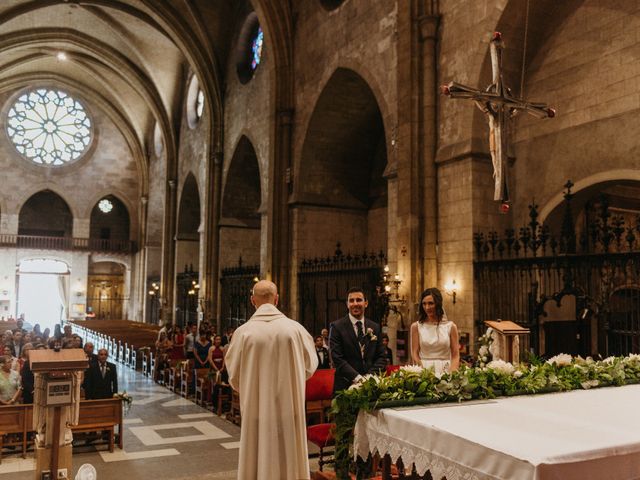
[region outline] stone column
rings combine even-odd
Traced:
[[[161,323],[168,322],[175,322],[174,300],[175,284],[175,262],[176,244],[175,240],[177,209],[177,196],[176,181],[173,179],[168,179],[165,198],[165,208],[162,251],[162,268],[160,298],[161,298]]]
[[[396,149],[397,153],[397,183],[403,187],[397,190],[396,252],[388,252],[389,259],[397,258],[397,266],[390,262],[390,269],[399,273],[402,281],[401,292],[408,297],[407,314],[411,322],[414,309],[408,308],[411,303],[416,303],[420,293],[427,283],[432,286],[437,282],[436,246],[437,240],[437,206],[435,165],[436,131],[436,35],[438,23],[437,13],[431,3],[423,0],[412,0],[408,2],[398,2],[398,128]]]
[[[275,152],[269,176],[272,195],[269,207],[270,229],[269,238],[271,257],[268,267],[267,276],[277,285],[281,298],[280,303],[283,311],[289,311],[294,301],[291,297],[292,285],[290,281],[291,232],[289,219],[290,215],[288,201],[292,186],[291,143],[291,135],[293,115],[293,109],[281,109],[276,112]]]
[[[135,310],[135,318],[131,319],[137,321],[144,322],[146,317],[146,281],[147,237],[148,196],[141,196],[140,201],[140,218],[139,239],[137,258],[135,264],[136,284],[134,304],[136,305]]]
[[[220,237],[218,225],[220,215],[222,168],[224,155],[223,151],[219,150],[211,153],[208,159],[206,168],[207,188],[204,198],[205,223],[203,234],[200,240],[203,253],[202,258],[203,267],[200,276],[201,281],[200,288],[201,305],[204,309],[204,319],[211,320],[214,316],[216,320],[217,331],[220,331],[220,314],[218,308],[219,247]]]

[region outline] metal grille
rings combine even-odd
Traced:
[[[223,268],[220,280],[221,286],[221,325],[223,329],[231,327],[236,328],[247,321],[251,316],[255,310],[250,301],[250,297],[254,283],[254,278],[259,277],[260,269],[258,265],[246,266],[242,265],[242,259],[240,258],[236,267]]]
[[[605,196],[599,201],[599,211],[585,212],[589,219],[583,231],[576,235],[571,208],[571,182],[567,182],[565,196],[565,212],[560,233],[555,236],[548,227],[537,222],[537,205],[530,205],[530,222],[517,231],[509,228],[501,238],[496,232],[478,233],[474,236],[476,259],[474,263],[474,272],[477,291],[476,326],[478,334],[482,331],[484,320],[500,318],[513,321],[531,329],[530,343],[520,349],[547,356],[560,352],[585,355],[624,355],[640,351],[640,227],[640,221],[633,225],[622,217],[610,214]],[[551,301],[561,304],[566,297],[575,302],[575,309],[552,322],[546,322],[545,317]],[[541,347],[542,337],[545,341],[544,353]]]
[[[347,314],[346,301],[346,292],[352,287],[361,287],[364,291],[369,303],[365,313],[366,317],[380,323],[384,312],[384,306],[378,297],[378,288],[386,258],[383,252],[377,254],[364,252],[358,255],[343,254],[338,243],[334,256],[302,260],[298,274],[299,308],[300,321],[311,334],[319,334],[322,328],[328,328],[330,323]]]

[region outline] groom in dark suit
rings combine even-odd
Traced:
[[[335,370],[334,393],[347,388],[361,379],[362,375],[384,371],[386,364],[384,347],[379,324],[364,318],[364,313],[368,304],[364,292],[361,288],[351,288],[347,294],[348,315],[335,321],[331,325],[329,337],[330,353]]]

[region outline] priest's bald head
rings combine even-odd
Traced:
[[[273,282],[266,280],[261,280],[254,285],[251,300],[253,305],[257,308],[264,304],[268,303],[273,305],[277,305],[278,299],[277,287]]]

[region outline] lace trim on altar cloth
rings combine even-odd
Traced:
[[[434,480],[440,480],[444,478],[448,480],[501,480],[496,477],[467,468],[448,458],[406,443],[388,434],[363,426],[359,419],[355,432],[354,454],[366,459],[369,453],[377,453],[381,456],[388,454],[394,463],[401,457],[405,466],[415,465],[418,475],[424,476],[429,470]]]

